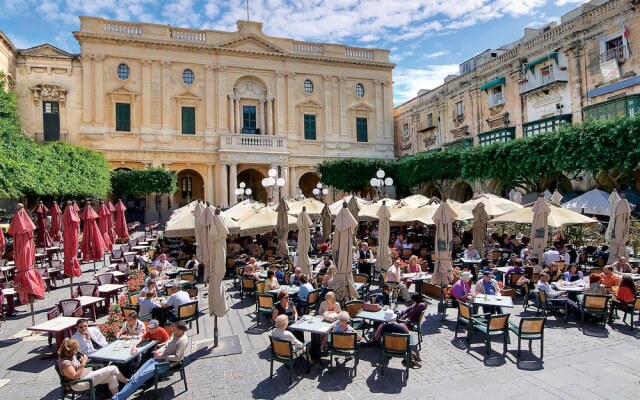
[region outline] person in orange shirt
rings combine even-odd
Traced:
[[[165,329],[159,326],[159,321],[151,319],[147,325],[148,331],[142,336],[141,340],[153,340],[157,341],[159,345],[164,343],[169,340],[169,336]]]
[[[619,286],[620,282],[620,279],[616,276],[613,273],[614,268],[612,266],[608,265],[604,267],[604,271],[600,275],[602,279],[601,284],[608,288],[609,289],[613,286]]]

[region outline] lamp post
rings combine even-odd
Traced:
[[[241,202],[242,201],[249,198],[251,198],[250,197],[252,193],[252,189],[247,187],[245,183],[240,181],[239,186],[239,187],[235,189],[235,194]]]
[[[278,177],[278,173],[276,169],[272,168],[268,170],[268,177],[264,178],[261,183],[267,192],[271,194],[270,198],[273,203],[274,190],[277,186],[278,190],[278,194],[280,194],[282,188],[286,183],[284,178]]]
[[[322,183],[319,182],[313,190],[312,192],[315,197],[319,200],[324,203],[324,198],[328,193],[328,189],[325,187],[323,187]]]
[[[385,171],[379,169],[376,173],[376,177],[371,178],[370,185],[376,189],[376,193],[379,199],[383,194],[386,198],[386,187],[389,187],[393,185],[393,180],[390,176],[385,178]]]

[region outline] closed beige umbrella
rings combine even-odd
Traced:
[[[229,232],[226,222],[226,217],[220,213],[219,209],[213,210],[211,206],[206,208],[205,212],[208,216],[209,223],[207,240],[209,244],[209,256],[211,268],[211,279],[208,297],[210,315],[214,317],[214,348],[218,343],[218,333],[217,318],[225,315],[229,309],[226,299],[226,289],[222,282],[225,274],[226,266],[226,243]]]
[[[352,269],[352,246],[354,234],[358,224],[356,220],[348,209],[346,202],[336,217],[334,224],[335,228],[332,245],[334,260],[337,264],[337,273],[334,278],[334,286],[333,290],[336,296],[336,301],[343,301],[351,299],[356,299],[359,297],[353,285],[354,283]]]
[[[609,215],[609,223],[606,230],[605,235],[605,241],[610,241],[611,240],[614,224],[614,213],[617,205],[621,198],[616,189],[614,189],[608,198],[610,204]]]
[[[436,226],[435,247],[435,251],[436,257],[434,271],[432,278],[432,283],[439,285],[446,285],[451,281],[452,276],[451,250],[453,243],[453,232],[452,225],[457,216],[450,206],[447,202],[442,202],[434,213],[433,220]]]
[[[555,189],[552,195],[550,200],[554,203],[560,205],[563,197],[561,193],[556,189]]]
[[[328,204],[325,204],[325,206],[323,210],[321,215],[322,217],[322,232],[325,240],[328,239],[331,232],[331,214],[330,209]]]
[[[359,203],[358,199],[355,195],[353,196],[352,196],[348,203],[348,208],[351,214],[357,223],[358,223],[359,219],[359,214],[361,207]],[[353,245],[356,246],[358,245],[357,239],[355,233],[356,231],[357,233],[357,225],[353,236]]]
[[[387,203],[383,199],[382,203],[378,209],[377,214],[379,225],[378,254],[377,252],[377,267],[386,272],[391,266],[391,256],[389,247],[390,229],[389,225],[390,213],[389,209],[386,204]]]
[[[277,219],[276,232],[278,239],[278,247],[277,252],[280,257],[284,259],[288,258],[288,250],[287,241],[289,232],[288,215],[289,208],[285,200],[282,197],[276,209],[277,213]]]
[[[614,213],[614,225],[611,237],[611,245],[609,251],[610,254],[609,259],[609,263],[612,263],[616,261],[621,257],[628,257],[626,246],[629,236],[631,208],[624,194],[617,204]]]
[[[205,208],[204,204],[198,201],[195,206],[192,212],[194,219],[194,235],[197,247],[196,248],[196,257],[199,262],[203,262],[205,256],[203,251],[205,244],[206,239],[202,236],[204,232],[204,225],[199,227],[197,221],[202,214]]]
[[[311,264],[308,253],[310,246],[310,229],[312,225],[312,222],[304,207],[303,207],[301,212],[299,213],[297,222],[298,232],[297,253],[298,255],[295,266],[301,268],[302,273],[311,278]]]
[[[548,218],[551,212],[551,209],[547,203],[546,199],[542,196],[540,196],[532,208],[533,216],[531,231],[532,253],[541,258],[548,240]]]
[[[486,227],[488,216],[484,208],[484,203],[480,202],[473,208],[472,212],[474,217],[473,230],[473,244],[476,249],[483,258],[485,253],[484,245],[486,234]]]
[[[196,250],[196,257],[204,266],[204,275],[203,280],[206,284],[209,280],[210,271],[209,248],[209,244],[207,234],[211,213],[205,212],[211,207],[205,207],[201,202],[200,204],[202,205],[199,216],[195,219],[195,237],[197,245]],[[195,207],[194,214],[199,210],[199,206]]]

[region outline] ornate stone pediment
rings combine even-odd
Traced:
[[[201,100],[201,97],[198,96],[189,91],[185,91],[187,92],[184,92],[175,96],[175,98],[179,99],[192,100]]]
[[[37,57],[63,58],[73,58],[73,55],[62,50],[52,45],[47,43],[40,45],[23,50],[20,51],[20,54],[24,56]]]
[[[273,44],[254,34],[250,34],[248,35],[244,35],[231,41],[219,44],[216,46],[222,49],[254,53],[274,53],[280,55],[288,54],[284,50]]]
[[[61,107],[65,106],[67,91],[67,89],[61,86],[53,84],[39,84],[29,89],[32,91],[34,103],[38,106],[41,100],[58,100]]]
[[[138,93],[127,88],[123,86],[121,86],[114,89],[107,91],[107,94],[110,95],[112,102],[121,101],[129,101],[133,103],[138,95]]]
[[[370,106],[363,102],[361,102],[349,107],[349,110],[356,111],[368,112],[372,112],[374,110],[373,107]]]
[[[456,139],[457,139],[465,137],[469,135],[468,126],[469,125],[464,125],[460,127],[455,129],[450,130],[455,140]]]
[[[324,106],[318,102],[314,100],[310,99],[307,100],[299,103],[297,105],[298,108],[321,108]]]
[[[486,119],[486,121],[492,130],[493,129],[494,129],[508,126],[510,121],[509,118],[509,114],[510,113],[506,112],[505,113],[499,114]]]

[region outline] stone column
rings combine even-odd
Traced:
[[[237,204],[237,196],[235,195],[235,191],[238,187],[237,182],[237,163],[230,163],[229,180],[229,205],[232,206]]]
[[[297,171],[296,167],[290,166],[289,169],[289,180],[290,194],[293,195],[297,195],[298,181]]]
[[[227,164],[221,162],[220,167],[219,175],[220,177],[219,181],[220,193],[219,205],[222,207],[229,206],[229,200],[228,193]]]
[[[267,99],[263,98],[259,100],[260,106],[260,128],[263,135],[270,134],[267,132],[266,125],[267,121],[266,114],[266,105]]]
[[[267,110],[266,121],[267,119],[266,125],[267,135],[272,135],[274,134],[273,129],[273,109],[274,99],[272,98],[267,98],[266,108]]]
[[[339,100],[339,121],[338,130],[341,136],[346,136],[353,132],[355,128],[350,129],[347,123],[347,112],[346,108],[347,102],[347,89],[346,85],[347,77],[339,77],[339,88],[338,92]]]
[[[289,179],[289,175],[288,166],[286,165],[282,165],[281,168],[281,177],[285,179],[285,184],[282,188],[281,194],[284,199],[287,199],[291,197],[291,193],[289,189],[290,185]]]
[[[322,111],[324,114],[325,123],[324,124],[324,130],[325,138],[329,134],[333,133],[332,124],[332,95],[331,87],[332,83],[332,77],[325,74],[324,79],[324,107]]]
[[[234,98],[235,104],[234,108],[235,122],[235,129],[237,133],[242,133],[241,117],[240,104],[240,99],[237,94],[234,94]]]
[[[379,80],[375,80],[375,95],[374,106],[375,128],[371,132],[375,135],[379,136],[372,140],[379,140],[385,138],[386,134],[385,130],[383,125],[382,116],[384,112],[383,104],[384,89],[383,85],[383,81]],[[413,138],[412,140],[417,140],[417,138]],[[370,137],[369,141],[372,141]]]
[[[235,128],[235,107],[234,98],[232,94],[228,94],[228,100],[227,102],[229,106],[228,110],[229,112],[228,120],[229,132],[232,133],[236,133]]]
[[[294,132],[296,131],[294,119],[295,113],[295,106],[294,102],[295,94],[295,78],[296,74],[290,71],[287,75],[287,128],[286,126],[287,132]]]
[[[170,81],[170,70],[171,62],[164,61],[161,62],[162,70],[162,124],[163,128],[168,129],[170,128],[170,90],[171,86]]]
[[[285,122],[284,118],[285,102],[287,98],[285,92],[285,72],[279,71],[276,74],[276,113],[275,132],[277,133],[285,129]]]
[[[93,112],[92,108],[93,100],[93,93],[92,89],[93,85],[93,75],[91,59],[92,58],[89,54],[81,56],[82,64],[82,78],[83,82],[82,91],[82,122],[89,124],[93,122]],[[115,126],[111,128],[115,130]],[[113,109],[112,113],[115,112]]]
[[[151,103],[152,105],[151,96],[151,82],[152,78],[151,67],[152,61],[147,59],[142,60],[143,65],[142,72],[142,127],[151,126]]]
[[[214,129],[214,121],[216,106],[214,99],[214,94],[216,90],[216,83],[214,77],[214,65],[206,65],[205,70],[206,83],[205,88],[205,110],[206,120],[205,131],[212,130]]]
[[[94,123],[100,125],[104,125],[104,98],[105,94],[104,89],[104,63],[105,55],[94,55],[94,76],[95,86],[94,99],[95,103],[94,116]]]
[[[212,205],[216,205],[214,194],[215,177],[214,174],[214,164],[207,164],[207,182],[205,186],[206,188],[206,201],[209,201]]]

